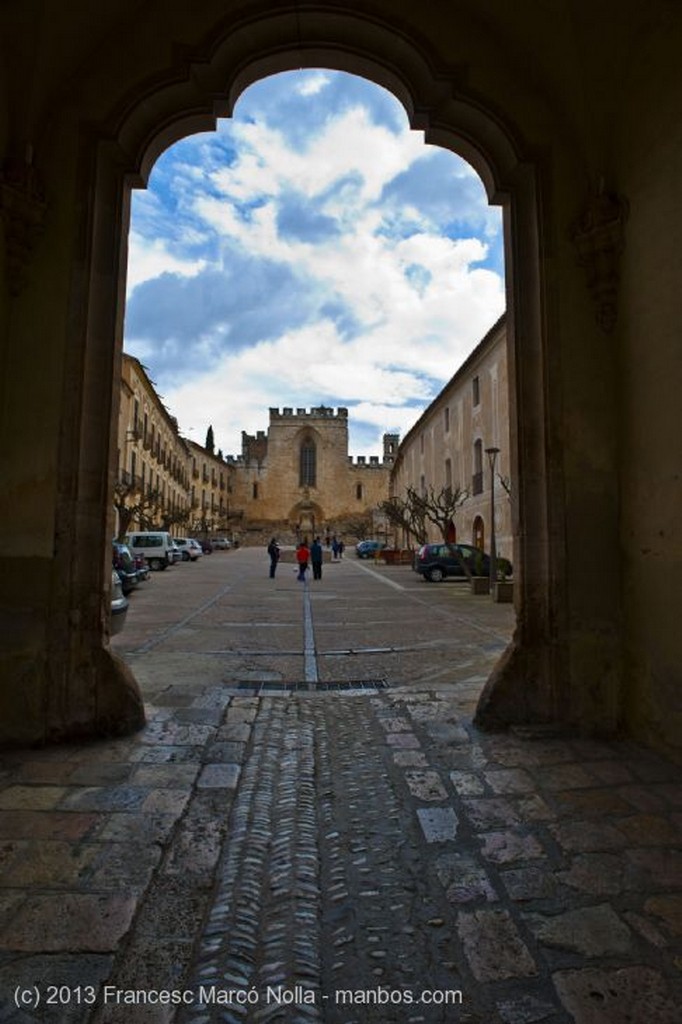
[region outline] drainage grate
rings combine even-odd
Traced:
[[[265,681],[259,682],[243,681],[229,686],[228,692],[237,695],[287,695],[293,693],[318,693],[322,692],[352,694],[358,694],[377,691],[388,688],[388,682],[382,678],[369,679],[336,681],[320,681],[311,683],[306,681],[284,682]]]

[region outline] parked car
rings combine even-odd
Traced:
[[[129,549],[126,545],[118,542],[113,542],[112,547],[112,562],[113,568],[118,575],[121,585],[123,595],[128,595],[137,586],[139,581],[138,571],[133,558]]]
[[[152,570],[164,570],[176,560],[173,551],[177,550],[179,555],[179,549],[174,548],[173,541],[169,533],[164,531],[136,531],[128,534],[126,540],[133,555],[142,554]]]
[[[150,569],[143,555],[139,554],[132,555],[131,553],[138,577],[138,581],[147,581],[150,577]]]
[[[196,558],[200,558],[203,553],[202,547],[198,540],[193,538],[189,538],[188,542],[192,549],[195,553]]]
[[[228,550],[232,547],[231,541],[226,538],[215,538],[211,541],[213,550]]]
[[[196,541],[191,538],[181,537],[177,537],[173,539],[175,544],[179,549],[181,554],[182,561],[194,561],[202,555],[201,547]]]
[[[201,540],[200,544],[202,551],[202,553],[207,554],[212,554],[213,552],[212,542],[209,540]]]
[[[363,559],[368,559],[373,557],[386,546],[385,542],[377,540],[363,540],[356,544],[356,556]]]
[[[127,614],[128,606],[128,601],[123,593],[121,581],[116,570],[112,569],[111,592],[110,625],[110,635],[113,636],[120,632],[124,625]]]
[[[472,545],[448,543],[424,544],[415,555],[412,568],[430,582],[439,582],[448,577],[466,578],[467,574],[462,562],[466,564],[472,575],[490,576],[490,556]],[[507,576],[512,574],[512,565],[506,558],[497,557],[497,570]]]

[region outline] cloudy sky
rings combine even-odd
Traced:
[[[203,444],[209,423],[213,425],[216,444],[226,455],[241,453],[241,431],[267,430],[269,407],[348,406],[351,455],[381,454],[381,435],[388,430],[405,433],[504,309],[502,226],[500,209],[489,207],[482,185],[472,169],[454,154],[425,144],[422,132],[410,131],[404,109],[390,93],[344,72],[314,71],[289,72],[260,81],[242,95],[231,119],[220,120],[217,132],[191,136],[166,151],[156,164],[147,189],[133,194],[125,336],[125,350],[141,360],[184,435]]]

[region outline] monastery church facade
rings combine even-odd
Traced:
[[[242,453],[240,459],[227,459],[231,469],[231,504],[243,512],[242,529],[253,532],[270,530],[308,537],[325,532],[344,534],[359,517],[368,515],[388,496],[390,475],[399,443],[399,434],[389,433],[383,434],[383,456],[349,456],[348,409],[322,406],[309,409],[271,408],[268,430],[252,435],[242,431]]]

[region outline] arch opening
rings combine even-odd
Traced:
[[[393,463],[397,437],[410,429],[417,403],[423,407],[469,355],[505,306],[501,216],[489,206],[481,181],[470,165],[411,130],[399,101],[363,78],[317,68],[271,76],[251,86],[216,132],[193,137],[166,150],[150,177],[150,195],[134,196],[126,349],[149,363],[154,378],[183,427],[198,437],[215,428],[223,451],[235,452],[244,427],[263,426],[263,411],[284,401],[311,406],[323,418],[337,406],[348,407],[349,450],[370,465]],[[429,475],[428,486],[452,491],[452,456],[439,460],[438,479]],[[251,441],[241,456],[256,459],[260,471],[268,440]],[[299,465],[299,486],[316,484],[316,473]],[[261,395],[260,422],[255,425],[251,395]],[[260,352],[256,386],[251,385],[253,353]],[[202,353],[202,362],[184,359],[189,346]],[[377,491],[356,484],[356,501]],[[456,443],[445,416],[446,448]],[[500,416],[487,408],[490,432]],[[181,378],[174,368],[185,363]]]
[[[71,329],[78,342],[69,348],[64,378],[78,382],[80,401],[71,403],[60,436],[60,464],[65,467],[56,510],[56,533],[64,541],[56,556],[69,581],[65,612],[55,616],[49,649],[54,658],[52,677],[63,681],[55,687],[46,712],[51,737],[60,737],[102,729],[101,708],[106,704],[106,720],[121,729],[138,726],[140,714],[126,712],[131,688],[129,674],[109,659],[102,603],[94,599],[102,592],[107,562],[105,537],[111,534],[111,516],[103,509],[102,487],[83,471],[77,494],[70,485],[74,467],[104,467],[107,451],[112,478],[115,461],[110,428],[118,410],[112,404],[111,381],[120,371],[123,311],[121,304],[131,188],[143,182],[155,157],[180,133],[213,125],[216,115],[229,112],[245,81],[299,66],[335,66],[389,86],[404,101],[412,124],[424,130],[427,141],[462,154],[482,176],[489,198],[514,211],[514,234],[508,216],[505,235],[510,357],[514,365],[530,351],[532,367],[515,378],[515,393],[511,402],[512,423],[517,408],[539,424],[544,422],[543,358],[536,166],[519,160],[520,144],[494,109],[487,111],[479,96],[468,97],[456,70],[434,66],[416,40],[405,38],[389,24],[368,21],[352,13],[310,20],[279,11],[211,33],[212,43],[178,59],[167,75],[136,82],[95,131],[89,121],[80,138],[79,162],[81,217],[87,243],[79,247],[72,270]],[[534,584],[548,574],[547,494],[542,482],[546,451],[542,430],[520,447],[515,428],[510,453],[512,476],[525,478],[517,505],[517,519],[524,522],[518,557],[520,617],[513,649],[516,660],[513,676],[531,679],[511,716],[551,718],[558,704],[550,681],[557,677],[548,638],[553,594]],[[532,535],[536,559],[527,558],[528,537]],[[83,693],[95,694],[84,711]],[[516,353],[517,337],[523,343],[524,353]],[[102,650],[109,669],[101,671]],[[301,61],[301,41],[305,40],[305,60]]]

